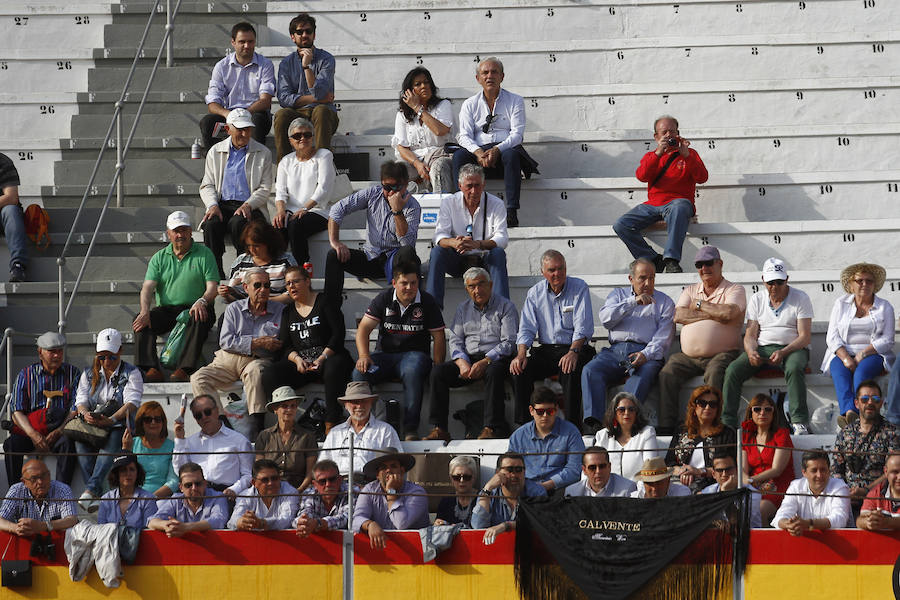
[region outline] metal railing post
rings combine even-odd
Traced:
[[[739,489],[746,486],[743,470],[744,459],[742,449],[742,428],[739,424],[736,434],[736,465]],[[732,595],[734,600],[743,600],[744,596],[744,576],[743,572],[738,576],[737,572],[736,555],[736,541],[733,545],[733,552],[732,556],[733,562],[733,591]]]
[[[61,256],[57,258],[58,272],[58,298],[59,302],[58,319],[58,333],[64,333],[66,322],[66,314],[64,288],[64,267],[66,263],[66,259],[65,256]]]
[[[166,66],[170,68],[174,63],[174,27],[171,0],[166,0],[166,8],[167,18],[166,29],[169,34],[166,43]]]
[[[122,134],[123,130],[122,121],[123,120],[122,113],[123,102],[120,99],[115,106],[117,110],[116,123],[116,169],[119,173],[116,184],[116,204],[117,208],[123,207],[124,189],[124,184],[122,172],[124,170],[123,153],[123,138]]]
[[[345,600],[352,600],[354,596],[353,590],[354,576],[353,572],[354,568],[354,559],[353,552],[354,548],[353,515],[353,487],[354,465],[354,445],[355,435],[351,432],[349,439],[349,445],[350,467],[348,477],[348,521],[346,530],[343,532],[342,549],[342,598]]]

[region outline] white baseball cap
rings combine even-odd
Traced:
[[[765,261],[762,272],[763,281],[784,280],[788,279],[788,275],[785,264],[782,260],[775,258],[770,258]]]
[[[97,335],[96,348],[96,352],[103,352],[118,353],[122,345],[122,336],[120,332],[113,328],[108,328],[103,330]]]
[[[192,227],[191,220],[185,211],[175,211],[168,215],[166,223],[166,228],[169,230],[174,230],[179,227],[185,226]]]
[[[240,129],[250,127],[254,127],[250,112],[243,108],[235,108],[230,111],[226,119],[226,125],[232,125]]]

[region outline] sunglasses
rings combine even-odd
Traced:
[[[586,465],[587,471],[594,472],[599,470],[603,470],[610,467],[610,463],[603,463],[599,464],[594,464]]]
[[[617,413],[622,414],[629,412],[633,413],[637,413],[637,408],[634,406],[619,406],[615,409]]]
[[[402,190],[404,186],[400,184],[394,184],[390,185],[382,183],[382,187],[385,191],[390,192],[398,192]]]
[[[191,481],[192,482],[181,482],[181,486],[186,489],[199,488],[205,486],[205,481],[199,481],[195,482]]]
[[[698,399],[695,403],[697,407],[704,408],[710,407],[711,408],[718,408],[719,404],[718,400],[709,401],[702,399]]]
[[[852,281],[858,285],[862,286],[863,285],[874,285],[874,280],[872,279],[852,279]]]
[[[508,473],[513,473],[518,474],[524,472],[525,468],[524,466],[506,466],[501,468],[503,470],[507,472]]]
[[[161,423],[165,422],[165,416],[143,416],[140,420],[144,423]]]
[[[485,124],[483,125],[481,129],[483,133],[487,134],[490,129],[491,122],[496,119],[496,115],[492,113],[487,116]]]
[[[715,263],[715,259],[708,259],[710,260],[699,261],[695,262],[695,268],[699,270],[700,269],[704,267],[711,267]]]
[[[863,396],[859,396],[859,400],[863,403],[868,403],[870,402],[875,404],[879,404],[883,401],[881,396],[875,396],[865,395]]]
[[[315,32],[315,30],[310,28],[304,28],[300,29],[296,29],[292,32],[296,35],[313,35]]]
[[[207,417],[211,415],[217,409],[213,408],[206,408],[208,409],[199,410],[192,413],[196,421],[203,417]]]
[[[759,405],[752,407],[752,412],[756,414],[771,413],[775,410],[772,406],[763,406]]]
[[[315,483],[322,486],[338,481],[342,477],[338,474],[328,477],[322,477],[314,480]]]
[[[308,131],[305,132],[299,132],[291,135],[290,138],[296,141],[300,141],[304,139],[313,139],[313,133]]]
[[[786,280],[778,279],[774,280],[768,281],[763,282],[768,286],[776,287],[781,286],[786,284]]]
[[[457,474],[455,475],[451,475],[451,479],[452,479],[459,482],[463,482],[463,481],[467,482],[472,480],[473,476],[470,474]]]
[[[260,289],[261,287],[266,289],[270,289],[271,287],[271,282],[260,282],[256,281],[258,282],[253,282],[252,287],[254,289]]]
[[[556,408],[533,408],[534,413],[538,416],[552,416],[556,414],[557,410]]]
[[[281,480],[281,475],[275,475],[268,477],[257,478],[255,479],[264,485],[268,485],[268,484],[277,482]]]
[[[105,361],[114,361],[118,359],[119,358],[115,355],[98,355],[97,354],[96,359],[102,362]]]
[[[735,470],[736,467],[732,466],[728,466],[730,467],[718,468],[713,468],[714,472],[718,474],[723,475],[731,471]]]

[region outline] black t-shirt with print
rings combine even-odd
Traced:
[[[426,292],[420,290],[418,300],[413,302],[402,312],[399,302],[394,299],[394,288],[388,288],[374,298],[367,310],[366,315],[379,321],[379,346],[381,351],[391,353],[418,351],[429,354],[431,339],[430,331],[443,329],[445,325],[440,308],[432,296]]]

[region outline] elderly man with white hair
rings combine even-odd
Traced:
[[[506,213],[503,201],[495,195],[486,193],[484,168],[476,164],[467,164],[460,167],[458,180],[460,191],[442,200],[433,240],[434,246],[431,251],[426,289],[443,309],[444,303],[445,275],[460,276],[468,267],[479,266],[488,270],[500,296],[509,299],[509,289],[505,248],[508,243]]]
[[[229,304],[225,312],[220,332],[220,347],[212,363],[198,370],[190,377],[193,396],[208,395],[217,399],[217,390],[228,387],[239,379],[243,382],[248,411],[253,427],[252,440],[261,429],[264,422],[267,402],[263,379],[264,373],[271,365],[271,357],[282,345],[277,335],[284,305],[270,300],[270,284],[268,272],[259,267],[246,270],[243,279],[243,286],[249,297]]]

